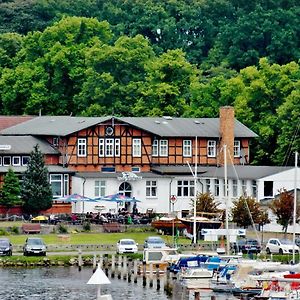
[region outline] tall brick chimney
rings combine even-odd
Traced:
[[[220,142],[219,161],[221,165],[224,165],[224,147],[222,146],[226,145],[227,151],[227,165],[232,165],[232,163],[234,159],[234,121],[235,120],[234,115],[234,108],[230,106],[223,106],[225,107],[220,107],[220,117],[219,115],[220,121]]]

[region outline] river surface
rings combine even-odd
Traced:
[[[97,286],[86,284],[92,275],[92,268],[83,268],[80,273],[76,267],[52,267],[50,268],[0,268],[0,281],[1,285],[0,292],[0,300],[59,300],[95,300],[97,293]],[[118,279],[111,279],[112,285],[105,285],[101,287],[101,294],[111,294],[114,300],[124,299],[133,300],[186,300],[194,299],[194,293],[185,291],[178,285],[172,297],[167,297],[163,290],[157,291],[155,284],[153,288],[143,288],[141,279],[136,284],[132,282],[128,283],[126,280]],[[218,294],[215,299],[222,300],[237,299],[230,295],[224,295]],[[203,300],[210,300],[212,294],[205,292],[199,297]]]

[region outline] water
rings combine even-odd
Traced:
[[[0,300],[15,300],[19,299],[26,300],[62,300],[66,299],[71,300],[96,300],[97,286],[86,284],[92,274],[91,268],[83,268],[80,273],[76,267],[52,267],[50,268],[4,268],[0,269],[0,280],[1,284],[0,295]],[[122,299],[127,300],[150,300],[154,299],[159,300],[189,300],[194,298],[192,292],[186,292],[182,287],[177,286],[172,297],[167,297],[163,290],[163,281],[161,290],[157,292],[155,284],[153,288],[143,288],[140,280],[136,285],[134,282],[129,283],[125,280],[115,279],[110,279],[113,284],[101,286],[101,294],[111,294],[114,300]],[[222,300],[237,299],[230,295],[219,295],[215,296],[217,300]],[[201,293],[201,299],[211,299],[211,293]]]

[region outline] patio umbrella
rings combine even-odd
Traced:
[[[92,201],[97,202],[92,199],[88,197],[80,195],[76,193],[73,194],[69,195],[68,195],[64,197],[55,199],[53,200],[56,200],[68,202],[75,202],[88,201]]]
[[[41,215],[36,217],[35,217],[31,219],[31,222],[36,223],[41,223],[48,222],[48,217],[46,216]]]
[[[114,194],[101,197],[95,198],[92,200],[98,201],[102,201],[115,202],[119,204],[121,203],[130,202],[141,202],[140,200],[136,199],[133,197],[129,197],[125,195],[117,193],[118,194]]]

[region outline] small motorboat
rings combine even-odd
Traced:
[[[179,279],[182,283],[185,286],[190,289],[209,289],[209,280],[212,279],[214,271],[206,268],[185,268],[187,269],[182,269],[180,273],[179,274]]]

